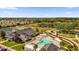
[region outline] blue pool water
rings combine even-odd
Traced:
[[[47,37],[43,37],[39,43],[38,41],[38,45],[45,45],[50,43],[50,42]]]

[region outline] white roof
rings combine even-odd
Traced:
[[[28,44],[30,45],[25,45],[25,49],[26,48],[34,49],[33,46],[34,45]]]

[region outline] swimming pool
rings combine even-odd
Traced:
[[[43,45],[43,46],[47,44],[50,44],[51,43],[47,37],[42,37],[40,41],[39,43],[38,41],[38,45]]]

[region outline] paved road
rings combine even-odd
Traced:
[[[4,45],[0,44],[0,46],[7,49],[11,51],[17,51],[13,49]],[[6,39],[5,41],[1,41],[0,43],[3,43],[7,41]]]
[[[0,46],[9,50],[10,51],[17,51],[13,49],[4,45],[0,44]]]
[[[60,40],[63,40],[69,43],[74,46],[78,51],[79,49],[79,44],[78,44],[71,39],[72,38],[67,38],[62,36],[58,36],[59,38],[63,38]],[[45,32],[52,37],[57,37],[53,34],[50,34],[49,30],[48,32]]]
[[[74,41],[70,38],[62,37],[64,36],[58,36],[61,37],[63,39],[64,39],[71,42],[78,51],[79,49],[79,44]]]
[[[7,40],[3,40],[5,41],[1,41],[0,43],[3,43],[9,41]]]

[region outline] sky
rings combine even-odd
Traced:
[[[0,17],[79,17],[79,7],[1,7],[0,10]]]

